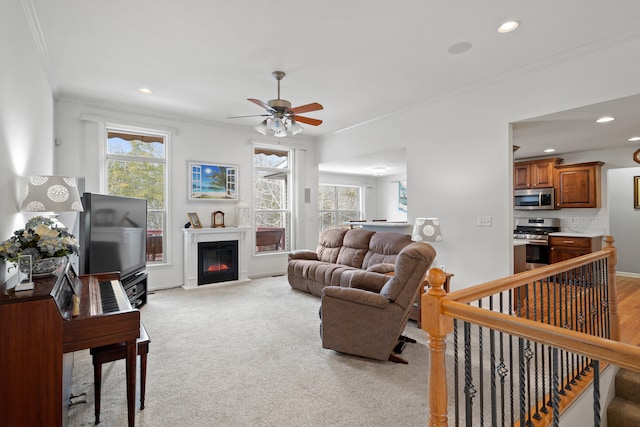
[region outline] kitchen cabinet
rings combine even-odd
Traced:
[[[555,196],[556,208],[599,208],[601,203],[601,167],[604,162],[589,162],[579,164],[561,165],[555,166]]]
[[[554,188],[554,173],[555,167],[561,163],[563,159],[557,158],[543,159],[519,162],[514,163],[514,189],[547,188]]]
[[[603,236],[581,237],[568,235],[570,236],[549,236],[550,258],[550,263],[555,263],[591,253],[602,249],[602,240]]]

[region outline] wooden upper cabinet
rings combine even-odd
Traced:
[[[590,162],[585,163],[566,165],[560,165],[555,167],[555,196],[556,208],[599,208],[601,203],[601,167],[604,162]]]
[[[554,188],[554,171],[556,166],[563,161],[559,158],[543,159],[519,162],[514,163],[514,189],[547,188]]]

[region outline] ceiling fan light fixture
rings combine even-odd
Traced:
[[[373,176],[384,176],[386,173],[386,167],[375,167],[371,169],[371,172]]]
[[[291,124],[289,128],[290,131],[292,135],[295,135],[299,133],[303,130],[303,127],[296,122],[295,120],[291,120]]]
[[[268,128],[267,125],[267,120],[265,119],[258,125],[255,128],[258,132],[264,135],[267,135]]]
[[[281,118],[276,116],[271,121],[270,127],[273,131],[277,132],[281,130],[285,131],[285,127],[284,123]]]

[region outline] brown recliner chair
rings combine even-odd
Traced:
[[[425,278],[425,274],[435,258],[436,252],[430,244],[416,242],[408,245],[398,254],[395,265],[395,275],[391,276],[379,273],[362,271],[354,272],[350,282],[350,287],[329,286],[324,288],[321,303],[321,332],[323,348],[332,349],[341,352],[384,361],[389,360],[405,362],[393,354],[393,350],[396,346],[408,320],[411,309]]]

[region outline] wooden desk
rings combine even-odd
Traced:
[[[417,326],[421,329],[421,297],[425,292],[426,288],[429,284],[425,277],[425,279],[421,287],[418,297],[411,310],[408,318],[417,322]],[[445,291],[448,293],[450,292],[450,280],[454,274],[450,273],[446,273],[446,278],[445,282],[443,286]]]

